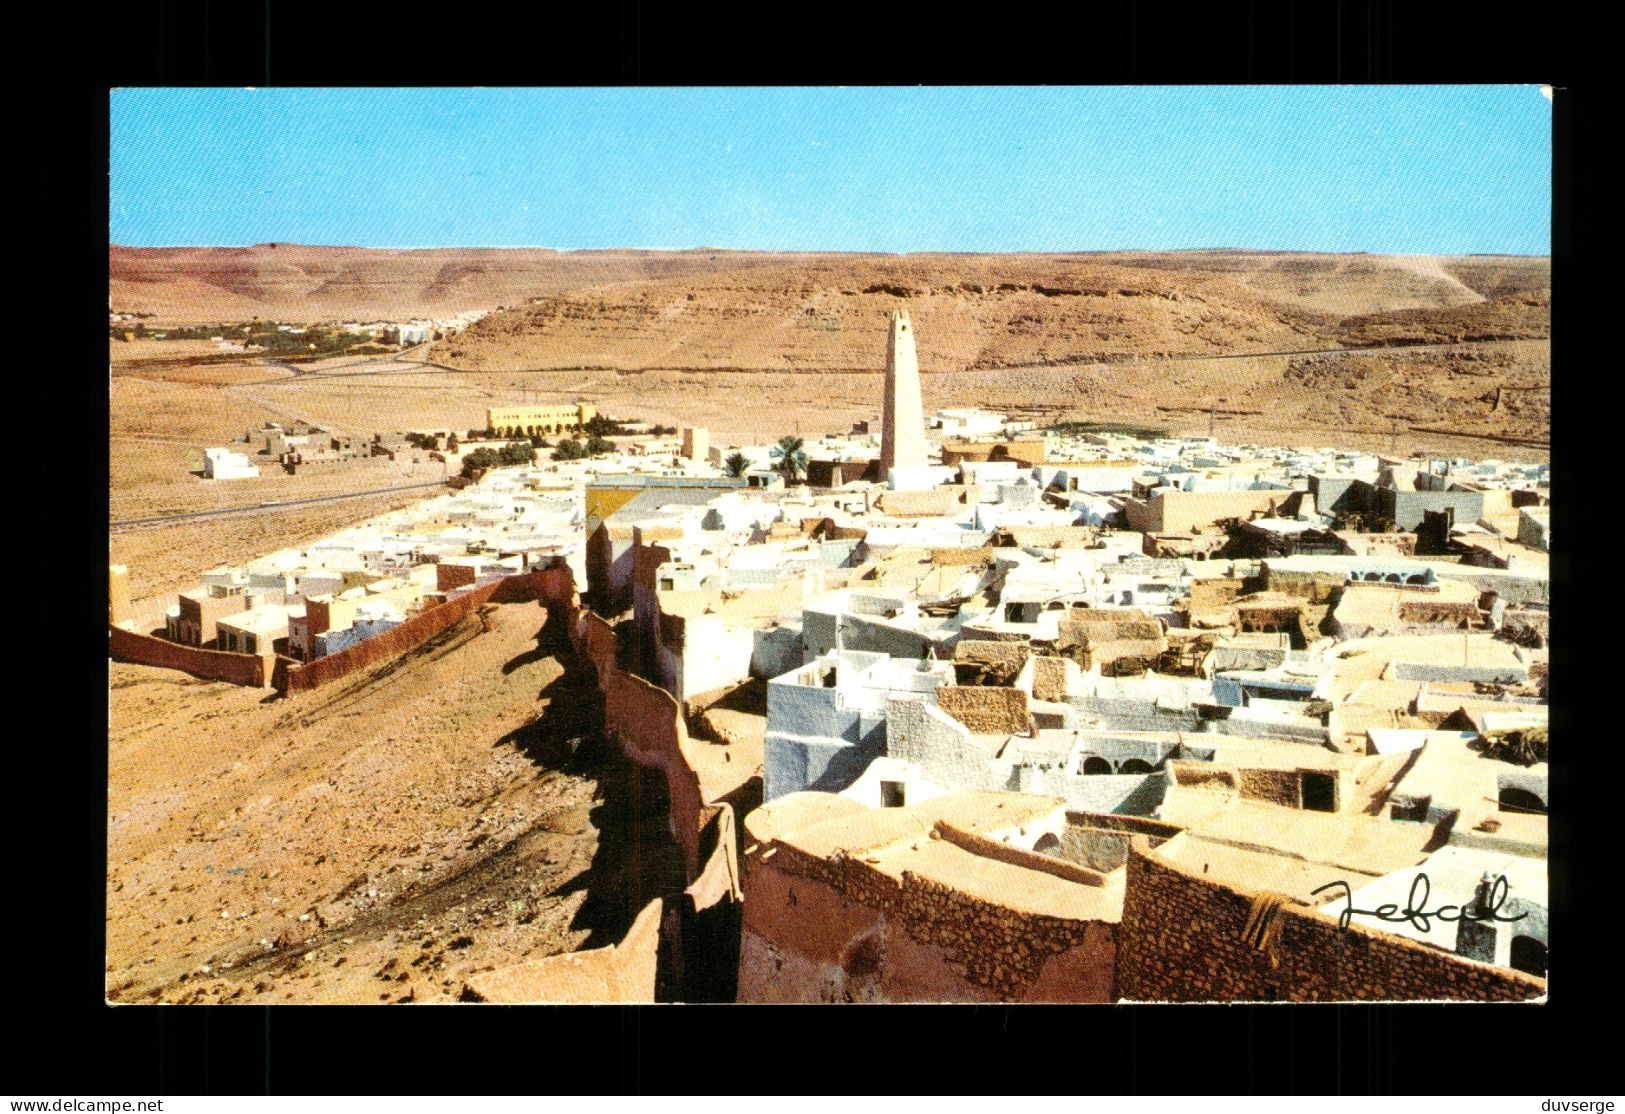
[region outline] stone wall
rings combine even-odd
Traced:
[[[1032,693],[1034,698],[1041,701],[1056,702],[1064,702],[1067,692],[1068,669],[1066,659],[1041,656],[1033,660],[1033,678]]]
[[[1137,835],[1130,846],[1126,895],[1120,932],[1118,979],[1122,998],[1132,1001],[1293,1001],[1304,1002],[1445,1000],[1496,1001],[1530,1000],[1545,995],[1545,981],[1516,971],[1478,964],[1403,937],[1352,925],[1340,929],[1337,916],[1290,904],[1278,909],[1279,933],[1268,950],[1257,950],[1242,938],[1257,891],[1225,883],[1151,857],[1150,838]]]
[[[1295,770],[1264,768],[1241,768],[1239,772],[1239,789],[1242,797],[1271,803],[1295,809],[1300,808],[1300,774]]]
[[[1244,590],[1244,581],[1237,578],[1201,578],[1190,581],[1190,588],[1188,610],[1192,615],[1203,615],[1222,611],[1231,605]]]
[[[954,645],[954,664],[975,667],[975,671],[989,683],[1008,686],[1017,678],[1032,650],[1026,641],[1000,641],[963,638]]]
[[[1480,616],[1476,603],[1470,602],[1435,601],[1429,600],[1404,600],[1399,604],[1398,615],[1403,622],[1418,625],[1435,625],[1466,629],[1478,625]]]
[[[261,687],[267,684],[272,670],[272,659],[258,655],[201,649],[134,632],[109,624],[109,656],[114,660],[183,671],[205,680],[218,680],[249,687]]]
[[[1333,603],[1347,581],[1346,574],[1277,569],[1266,564],[1264,580],[1268,591],[1303,599],[1312,604]]]
[[[1033,726],[1026,693],[1016,688],[969,686],[941,686],[936,691],[936,704],[945,714],[961,723],[975,734],[1029,734]]]
[[[1117,925],[1025,913],[979,899],[948,885],[910,873],[894,879],[855,859],[819,860],[777,842],[747,849],[739,985],[740,1002],[1114,1002]]]

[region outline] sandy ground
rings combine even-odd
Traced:
[[[681,887],[680,856],[667,833],[662,781],[630,767],[600,737],[596,689],[537,605],[492,607],[401,660],[310,693],[268,702],[266,692],[197,681],[176,672],[124,665],[111,666],[107,942],[107,996],[117,1002],[382,1002],[455,1000],[467,975],[507,963],[618,941],[646,899]]]

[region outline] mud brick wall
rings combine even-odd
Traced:
[[[738,838],[732,807],[725,802],[715,808],[701,835],[701,847],[706,856],[704,866],[681,894],[667,899],[668,954],[674,967],[669,979],[681,1002],[733,1002],[736,996],[740,937],[742,891],[739,877]]]
[[[205,680],[218,680],[249,687],[262,687],[267,683],[272,667],[272,660],[258,655],[210,650],[187,646],[109,625],[109,656],[118,661],[180,670]]]
[[[730,1001],[734,996],[741,896],[737,825],[728,802],[704,802],[695,766],[688,755],[689,740],[677,701],[663,690],[620,667],[621,643],[608,621],[583,608],[570,568],[561,565],[521,577],[510,577],[491,585],[496,602],[538,599],[569,634],[577,652],[592,662],[604,700],[605,733],[632,761],[662,770],[667,780],[670,828],[684,854],[687,889],[645,908],[623,941],[611,948],[556,957],[523,966],[527,998],[497,997],[514,990],[499,983],[494,971],[469,980],[469,996],[489,1000],[649,1002],[656,1000],[657,985],[668,986],[684,1001]]]
[[[971,732],[981,734],[1029,734],[1033,726],[1025,691],[1013,688],[972,686],[942,686],[936,692],[937,704],[941,711],[966,726]]]
[[[494,583],[473,590],[443,604],[429,608],[396,627],[360,642],[347,649],[301,665],[289,665],[285,672],[288,692],[306,691],[403,654],[449,628],[489,600],[495,589]]]
[[[1402,621],[1422,625],[1444,625],[1461,628],[1471,627],[1477,623],[1480,617],[1476,603],[1420,600],[1403,600],[1399,607],[1399,616]]]
[[[456,588],[472,586],[476,579],[474,565],[442,562],[436,565],[436,587],[438,592],[447,592]]]
[[[677,701],[668,693],[649,682],[612,664],[609,669],[599,674],[599,684],[604,696],[604,726],[607,737],[618,745],[628,758],[644,766],[657,768],[664,772],[668,789],[671,831],[684,853],[685,877],[695,878],[699,864],[699,837],[702,801],[698,776],[686,754],[687,736]]]
[[[991,566],[996,556],[991,548],[930,548],[931,563],[936,566]]]
[[[1042,656],[1034,660],[1033,695],[1035,699],[1051,702],[1064,702],[1066,695],[1067,673],[1065,659]]]
[[[605,735],[633,762],[662,770],[667,782],[671,832],[684,853],[685,877],[693,881],[700,875],[707,850],[702,831],[715,814],[719,804],[704,800],[696,766],[688,754],[691,742],[679,702],[666,691],[620,666],[621,642],[608,622],[594,613],[582,610],[568,568],[548,570],[544,600],[564,621],[578,652],[592,662],[604,700]],[[735,835],[719,841],[728,855],[737,856]],[[725,803],[728,830],[732,832],[732,811]],[[728,869],[737,877],[736,857]]]
[[[487,603],[540,601],[555,606],[562,596],[574,594],[573,580],[566,565],[497,579],[420,613],[400,625],[339,652],[308,663],[293,663],[275,670],[280,691],[305,691],[403,654],[445,630]]]
[[[1265,582],[1267,590],[1304,599],[1313,604],[1329,603],[1340,592],[1347,579],[1342,574],[1283,570],[1266,566]]]
[[[909,872],[896,880],[856,858],[819,860],[778,842],[747,848],[739,989],[741,1002],[817,1001],[1106,1002],[1115,1000],[1116,925],[1106,921],[1078,921],[1016,911]]]
[[[641,911],[622,942],[602,948],[557,955],[476,974],[465,982],[464,997],[469,1000],[512,1004],[535,1003],[590,1004],[615,1003],[654,1003],[664,901],[657,898]]]
[[[1303,609],[1303,604],[1289,605],[1245,605],[1236,607],[1237,625],[1241,632],[1291,632],[1300,625]]]
[[[1239,787],[1242,797],[1277,804],[1296,809],[1300,806],[1299,777],[1298,771],[1261,768],[1244,768],[1239,771]]]
[[[1189,611],[1194,614],[1204,614],[1222,610],[1231,605],[1244,589],[1242,580],[1233,578],[1192,579],[1190,586]]]
[[[936,836],[979,856],[1047,874],[1083,885],[1104,886],[1106,880],[1099,872],[1061,859],[1001,842],[939,820],[933,830]]]
[[[1445,1000],[1500,1001],[1527,1000],[1545,995],[1545,981],[1516,971],[1475,964],[1417,942],[1353,925],[1340,930],[1337,917],[1292,904],[1279,909],[1280,933],[1270,952],[1255,950],[1241,938],[1256,891],[1227,884],[1150,858],[1147,837],[1135,837],[1129,852],[1126,897],[1120,929],[1119,986],[1122,998],[1135,1001],[1294,1001]]]
[[[953,514],[961,505],[958,493],[940,488],[927,491],[887,491],[875,499],[876,508],[893,517],[927,517]]]
[[[1010,685],[1020,672],[1031,652],[1029,644],[1025,641],[997,641],[977,639],[961,639],[955,646],[954,657],[955,663],[979,667],[980,674],[995,684]]]

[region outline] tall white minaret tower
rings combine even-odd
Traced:
[[[893,487],[914,487],[928,485],[923,410],[916,347],[910,320],[907,311],[894,311],[891,316],[886,365],[881,465]]]

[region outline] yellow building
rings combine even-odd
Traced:
[[[537,434],[549,434],[569,431],[591,420],[597,413],[596,407],[586,403],[572,404],[546,404],[493,407],[487,409],[487,427],[501,434],[512,428],[528,433],[533,428]]]

